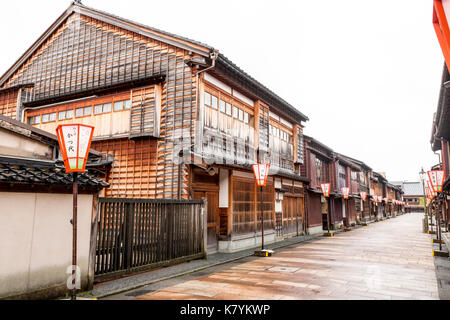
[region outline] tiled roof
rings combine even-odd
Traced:
[[[393,182],[389,182],[392,184],[401,186],[403,191],[404,191],[404,196],[423,196],[423,188],[421,182],[417,182],[399,181],[395,181]]]
[[[21,159],[8,157],[0,157],[0,183],[24,184],[33,185],[48,185],[71,186],[73,182],[71,174],[66,174],[64,167],[57,166],[55,162],[49,161],[25,159]],[[85,173],[78,176],[78,182],[80,186],[101,189],[110,185],[101,179],[90,174]]]

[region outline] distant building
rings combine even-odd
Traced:
[[[423,211],[424,207],[425,197],[424,199],[423,187],[421,182],[397,181],[391,182],[391,184],[400,186],[404,192],[403,198],[406,204],[406,209],[410,212]]]

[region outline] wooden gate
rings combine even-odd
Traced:
[[[218,233],[219,205],[219,195],[218,191],[194,191],[194,199],[199,199],[206,198],[208,203],[208,207],[207,209],[208,213],[207,218],[207,251],[211,253],[217,251],[218,241],[218,236],[217,238]]]
[[[206,211],[202,200],[171,200],[100,198],[98,208],[98,219],[95,270],[95,280],[101,280],[107,278],[113,278],[121,275],[156,267],[169,265],[204,257],[206,253],[204,242],[204,231]]]

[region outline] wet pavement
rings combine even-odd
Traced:
[[[440,299],[430,236],[421,232],[423,214],[412,213],[336,235],[335,237],[312,240],[275,251],[275,256],[263,258],[250,257],[190,274],[160,282],[108,298],[113,299],[165,300],[261,300],[295,300],[338,299],[365,300]]]

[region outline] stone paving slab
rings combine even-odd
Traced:
[[[121,293],[122,292],[128,291],[157,282],[192,273],[208,268],[248,257],[253,255],[256,248],[250,249],[234,253],[216,253],[208,255],[207,259],[195,260],[190,262],[151,271],[111,281],[96,284],[93,291],[89,293],[84,293],[84,296],[100,298]],[[275,249],[284,247],[303,242],[320,238],[323,235],[320,234],[316,235],[311,235],[288,238],[283,241],[264,246],[268,249]]]
[[[151,292],[132,298],[140,300],[151,300],[192,299],[196,300],[215,299],[286,300],[290,299],[301,300],[323,299],[336,300],[379,300],[440,299],[431,242],[428,234],[422,233],[422,213],[413,213],[370,225],[369,227],[357,228],[350,232],[341,233],[332,238],[325,238],[296,245],[277,251],[274,256],[265,258],[247,258],[230,265],[224,265],[222,269],[193,278],[181,277],[166,286],[162,282],[158,288],[151,285],[145,287]]]

